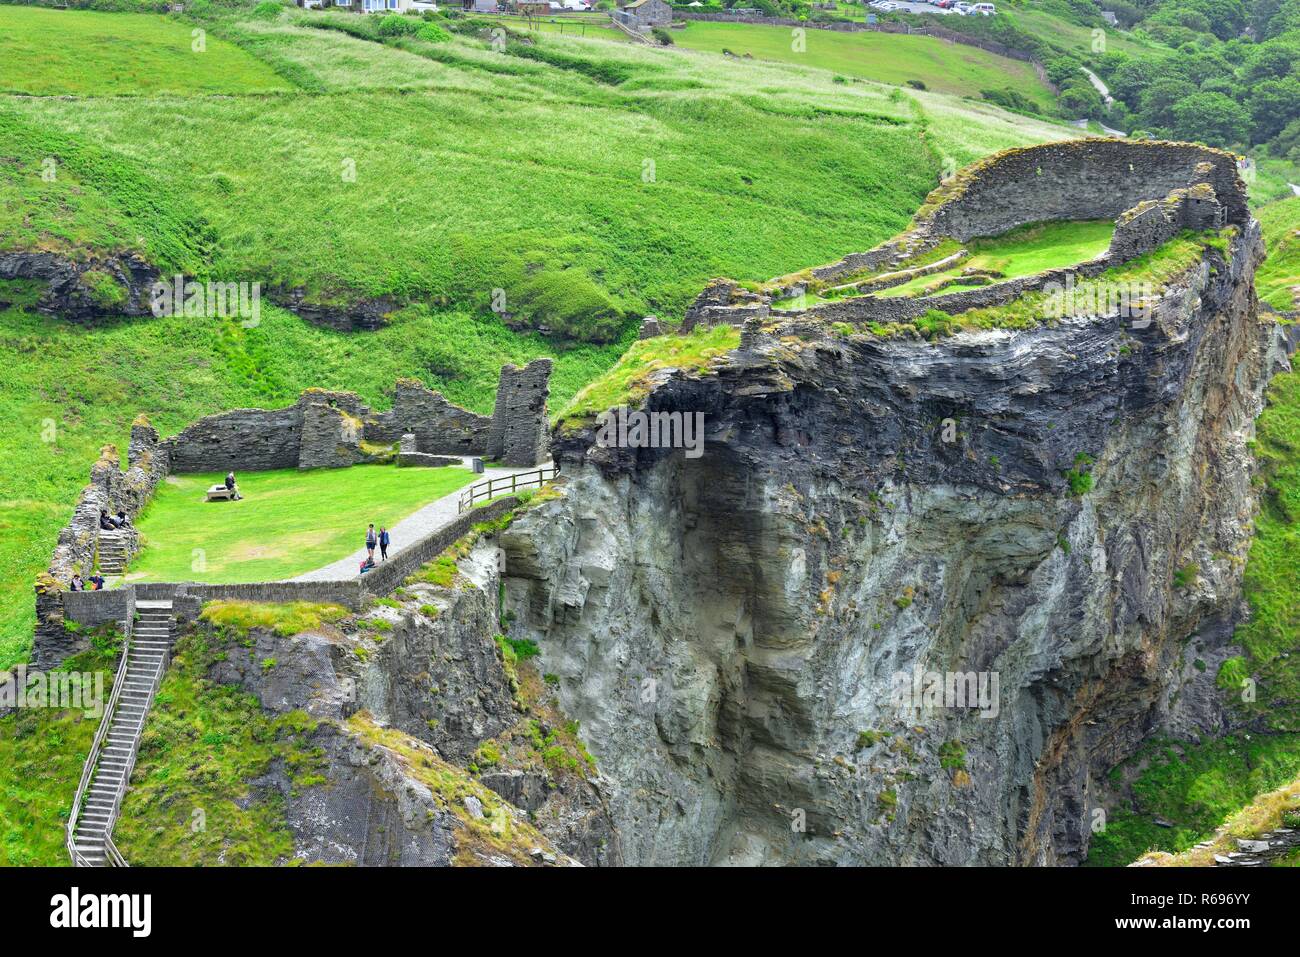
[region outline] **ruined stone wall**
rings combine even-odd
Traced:
[[[1105,139],[1085,139],[1002,151],[960,171],[951,181],[931,192],[909,230],[870,250],[850,254],[836,262],[808,269],[805,276],[824,282],[897,263],[948,236],[958,240],[997,235],[1021,225],[1052,220],[1114,219],[1143,202],[1161,200],[1176,190],[1207,182],[1224,208],[1224,222],[1243,226],[1249,219],[1245,184],[1239,179],[1233,154],[1193,144]],[[691,308],[716,306],[706,289]]]
[[[949,236],[958,240],[997,235],[1024,224],[1052,220],[1112,220],[1143,201],[1162,199],[1177,189],[1208,182],[1225,208],[1227,222],[1240,225],[1249,221],[1245,185],[1237,174],[1235,157],[1225,152],[1191,144],[1089,139],[1010,150],[967,168],[929,197],[926,203],[939,202],[938,208],[917,218],[932,236]]]
[[[278,410],[238,409],[205,417],[167,441],[172,470],[178,472],[256,471],[298,467],[302,427],[302,410],[299,404]]]
[[[356,464],[367,457],[360,447],[364,426],[362,420],[343,408],[332,406],[320,401],[302,403],[302,424],[297,465],[300,469],[327,467],[344,467]]]
[[[491,419],[456,406],[438,392],[429,390],[416,380],[398,380],[392,410],[385,418],[396,433],[395,442],[406,433],[415,434],[418,451],[433,454],[481,455],[486,453],[491,425]]]
[[[548,458],[549,433],[546,413],[549,394],[549,381],[553,364],[550,358],[538,358],[522,368],[509,364],[502,367],[489,436],[487,456],[508,466],[519,467],[539,464]]]

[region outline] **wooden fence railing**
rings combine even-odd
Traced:
[[[557,476],[559,472],[559,464],[552,464],[535,470],[487,480],[468,487],[461,493],[458,503],[458,512],[462,513],[474,507],[477,502],[488,500],[500,495],[508,494],[531,487],[540,487]]]

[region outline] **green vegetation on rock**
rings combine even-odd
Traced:
[[[310,741],[318,723],[300,710],[277,716],[262,709],[256,697],[233,686],[214,684],[204,676],[231,639],[198,628],[177,641],[171,666],[164,678],[144,727],[137,764],[115,831],[115,842],[132,866],[267,866],[289,862],[294,847],[285,814],[284,798],[275,788],[252,785],[276,766],[281,767],[294,786],[310,786],[323,781],[324,753]]]

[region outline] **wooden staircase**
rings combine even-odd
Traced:
[[[136,602],[137,621],[128,630],[109,701],[83,771],[67,826],[67,848],[75,866],[127,866],[112,840],[112,831],[135,764],[144,723],[162,677],[168,665],[173,638],[173,603],[169,600]]]

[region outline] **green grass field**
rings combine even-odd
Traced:
[[[204,37],[202,53],[194,51],[190,24],[158,16],[134,16],[84,11],[64,11],[22,6],[0,6],[0,91],[41,96],[176,93],[246,93],[288,89],[288,84],[264,63],[235,46],[214,37]]]
[[[1264,229],[1272,237],[1268,247],[1268,256],[1257,272],[1256,287],[1260,299],[1279,311],[1300,311],[1300,196],[1270,204],[1257,211],[1257,215]]]
[[[982,89],[1013,89],[1028,97],[1046,111],[1054,111],[1054,97],[1027,63],[998,56],[972,46],[952,44],[930,37],[880,33],[848,33],[806,28],[804,51],[797,51],[790,28],[759,25],[693,21],[685,29],[672,31],[676,46],[718,53],[727,50],[740,57],[747,53],[756,58],[817,67],[840,75],[899,85],[918,80],[928,89],[961,96],[978,97]]]
[[[127,569],[127,581],[192,581],[234,583],[286,579],[322,567],[364,546],[366,525],[391,527],[409,514],[474,480],[474,474],[465,468],[398,468],[394,465],[361,465],[343,469],[289,470],[238,473],[241,501],[205,502],[204,491],[224,478],[224,474],[190,474],[169,476],[136,524],[146,546]]]

